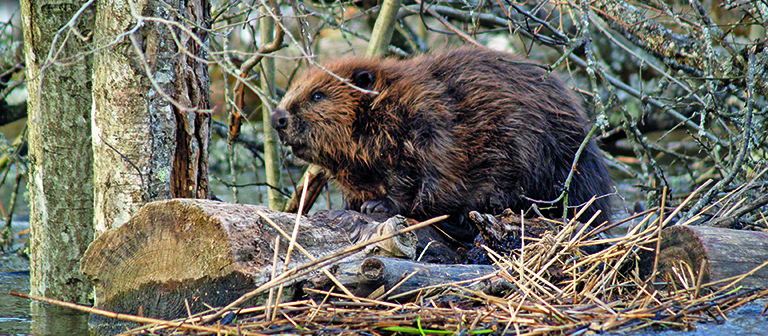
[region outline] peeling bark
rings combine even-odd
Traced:
[[[121,226],[141,206],[149,201],[167,199],[174,197],[208,197],[207,162],[211,118],[207,112],[209,79],[206,65],[193,57],[207,59],[203,49],[194,38],[206,42],[205,28],[208,23],[209,7],[207,0],[171,1],[104,1],[99,3],[94,40],[100,51],[96,53],[94,65],[94,91],[93,141],[95,177],[95,225],[97,232]],[[155,18],[177,23],[187,29],[159,22]]]
[[[191,198],[210,198],[208,182],[208,145],[210,137],[212,119],[208,112],[210,99],[209,94],[210,80],[207,64],[197,61],[192,55],[200,59],[208,59],[207,55],[203,48],[190,36],[186,34],[180,34],[181,43],[189,53],[179,53],[176,73],[180,78],[176,83],[176,97],[182,105],[198,109],[198,112],[192,111],[185,112],[174,109],[177,118],[176,149],[172,174],[172,190],[174,197]],[[186,8],[186,18],[204,28],[210,28],[210,9],[208,0],[191,1],[182,1]],[[201,29],[190,26],[191,30],[196,33],[198,39],[207,44],[207,32]]]

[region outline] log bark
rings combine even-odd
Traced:
[[[173,60],[175,80],[170,81],[173,85],[169,95],[181,106],[190,110],[183,110],[174,104],[170,106],[176,119],[175,142],[176,148],[173,154],[173,167],[171,173],[171,190],[173,198],[211,198],[208,182],[209,144],[211,137],[212,119],[210,113],[210,77],[207,64],[202,60],[208,60],[208,31],[211,27],[210,8],[210,0],[183,0],[176,2],[163,1],[160,5],[173,4],[178,13],[174,20],[184,22],[190,30],[186,33],[178,34],[179,44],[176,48],[170,48],[169,52],[159,55],[155,62],[168,62]],[[165,43],[169,45],[174,37],[165,35]],[[161,28],[158,33],[163,34],[167,28]]]
[[[670,280],[678,277],[672,268],[676,268],[678,274],[688,274],[686,269],[681,268],[681,263],[687,264],[693,272],[694,277],[698,277],[703,262],[702,284],[745,274],[751,271],[768,260],[768,233],[762,232],[699,226],[674,226],[663,231],[659,254],[659,271],[670,276]],[[753,274],[740,281],[739,285],[756,288],[766,288],[768,284],[768,267],[764,267]]]
[[[91,144],[91,57],[84,55],[88,44],[74,35],[65,25],[71,20],[72,27],[87,37],[93,30],[94,5],[84,8],[79,17],[73,18],[87,1],[44,1],[21,0],[22,21],[25,43],[28,100],[29,154],[30,171],[28,177],[28,187],[30,191],[30,281],[32,294],[78,303],[88,303],[91,284],[79,271],[79,261],[93,236],[93,178]],[[64,34],[57,36],[57,32],[61,29]]]
[[[161,318],[175,318],[187,315],[186,303],[193,313],[205,310],[207,306],[223,306],[270,279],[276,231],[258,212],[263,213],[290,235],[293,229],[296,215],[272,211],[263,206],[231,204],[207,200],[176,199],[150,203],[144,206],[123,226],[103,233],[89,247],[82,261],[82,271],[96,285],[96,307],[112,311]],[[358,241],[364,241],[387,229],[391,230],[407,224],[401,216],[383,223],[374,222],[359,213],[344,211],[329,211],[301,218],[297,244],[303,246],[313,257],[318,258],[340,250]],[[379,243],[344,260],[360,259],[371,254],[387,256],[412,256],[416,240],[412,235],[405,235],[395,239]],[[309,262],[309,258],[294,249],[288,269]],[[278,270],[282,270],[288,239],[280,239]],[[289,283],[283,298],[292,298],[296,288]],[[257,297],[253,303],[263,302],[264,297]]]
[[[420,263],[410,260],[379,257],[370,257],[365,259],[341,263],[332,268],[332,272],[341,283],[357,296],[375,299],[382,299],[395,298],[399,301],[406,301],[419,294],[420,289],[428,287],[438,287],[427,289],[433,291],[441,291],[449,288],[450,284],[462,281],[481,278],[499,271],[497,267],[488,265],[464,265],[460,264],[450,265]],[[513,288],[511,284],[500,277],[489,277],[463,286],[489,293],[496,293]],[[325,274],[319,274],[306,284],[307,288],[327,290],[334,285]]]

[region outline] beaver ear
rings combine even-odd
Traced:
[[[356,86],[365,89],[369,89],[374,82],[374,78],[373,74],[369,71],[364,69],[357,69],[354,73],[351,79],[352,83]]]

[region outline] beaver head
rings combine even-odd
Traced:
[[[282,144],[291,147],[294,155],[306,161],[320,165],[333,170],[339,166],[360,163],[355,161],[364,161],[371,165],[372,153],[377,152],[381,149],[371,137],[380,128],[381,120],[373,120],[370,115],[382,107],[378,103],[378,91],[383,86],[382,69],[370,60],[362,60],[348,59],[329,64],[324,68],[314,68],[305,73],[302,79],[292,85],[271,117],[271,125],[277,132]]]

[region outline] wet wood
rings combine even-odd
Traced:
[[[475,290],[498,293],[513,288],[511,284],[502,278],[494,275],[499,269],[490,265],[464,265],[460,264],[448,265],[422,263],[410,260],[381,257],[370,257],[365,259],[341,263],[332,268],[332,272],[341,283],[357,296],[375,299],[385,299],[394,298],[400,301],[405,301],[417,295],[424,287],[428,291],[440,291],[449,289],[451,284],[467,280],[478,279],[461,285]],[[309,288],[324,290],[330,289],[333,284],[325,275],[319,274],[305,285]]]
[[[303,176],[297,185],[298,186],[303,186],[306,179],[309,179],[308,183],[307,194],[305,198],[305,205],[303,209],[304,214],[308,213],[314,203],[322,192],[328,181],[328,175],[322,168],[316,165],[310,165],[306,170]],[[300,201],[302,197],[302,187],[297,187],[291,197],[286,204],[284,211],[294,213],[298,212]]]
[[[187,316],[188,310],[195,313],[206,309],[206,305],[224,306],[268,280],[271,275],[275,236],[279,233],[259,213],[263,214],[289,235],[293,229],[296,215],[272,211],[263,206],[231,204],[207,200],[176,199],[151,203],[144,206],[122,227],[103,233],[91,244],[82,260],[82,271],[96,286],[96,308],[122,313],[161,318],[172,318]],[[402,228],[406,223],[404,218],[396,217],[383,223],[376,222],[358,213],[349,211],[330,211],[301,217],[297,242],[316,258],[327,255],[374,236]],[[414,257],[416,240],[412,235],[402,235],[396,239],[384,241],[343,260],[350,261],[374,255]],[[292,254],[289,268],[310,262],[297,248]],[[277,268],[280,272],[289,240],[282,237],[279,249],[280,261]],[[283,299],[291,299],[296,292],[295,282],[286,287]],[[263,297],[258,297],[252,303],[263,302]]]
[[[674,226],[663,231],[659,255],[659,272],[669,275],[672,280],[678,278],[678,274],[683,274],[689,279],[688,270],[680,265],[683,263],[689,266],[695,277],[699,277],[699,270],[703,268],[702,283],[707,283],[745,274],[764,263],[768,260],[768,233],[755,231],[739,230],[700,226]],[[757,271],[739,282],[741,286],[756,288],[768,288],[768,266]],[[691,284],[695,286],[695,279]]]

